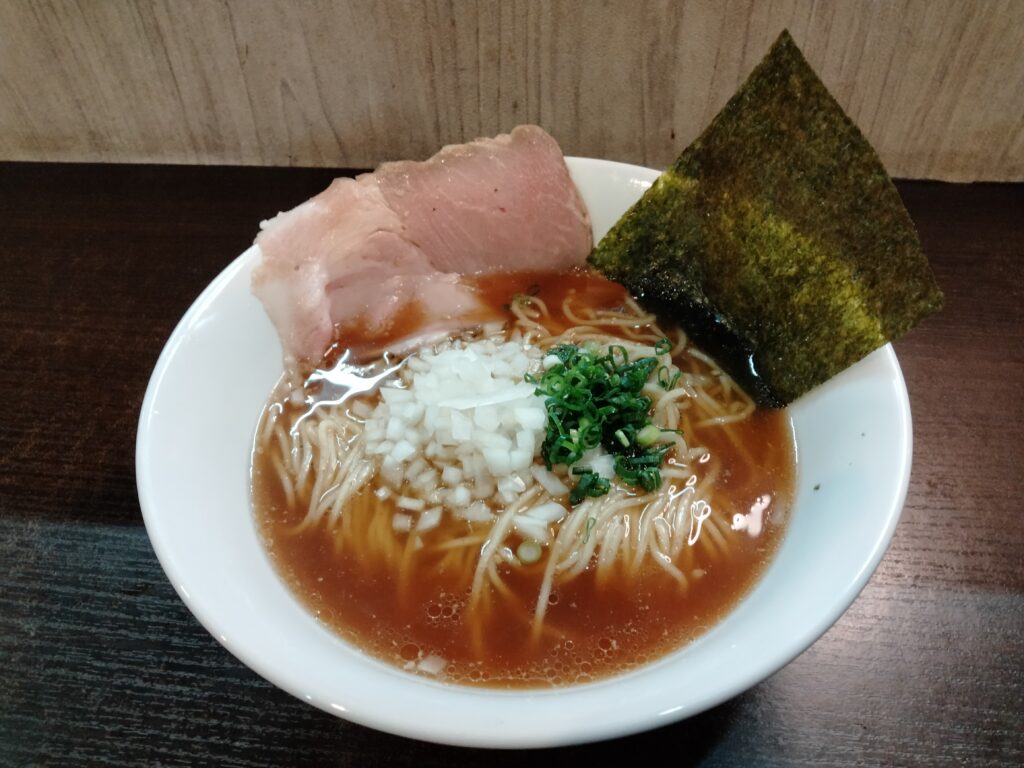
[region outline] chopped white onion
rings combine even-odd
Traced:
[[[460,410],[475,409],[479,411],[494,405],[506,403],[533,396],[536,386],[525,383],[508,386],[500,390],[476,395],[469,395],[458,397],[448,398],[437,403],[438,406]],[[507,371],[508,366],[504,366]]]
[[[454,486],[462,482],[463,476],[463,472],[457,467],[450,465],[446,465],[442,471],[442,481],[449,487]]]
[[[457,510],[456,515],[461,518],[470,521],[483,522],[490,521],[495,517],[490,508],[483,501],[477,501],[472,504],[468,505],[465,509]]]
[[[399,507],[416,513],[437,505],[466,520],[492,520],[492,506],[509,504],[536,482],[557,496],[569,492],[564,483],[548,471],[539,477],[534,471],[547,420],[543,399],[535,395],[535,386],[524,382],[525,372],[538,369],[543,356],[539,349],[520,342],[500,342],[487,339],[468,343],[452,342],[441,348],[423,350],[407,359],[398,383],[380,388],[381,400],[367,417],[362,435],[366,453],[380,461],[380,477],[399,500]]]
[[[536,542],[540,544],[546,544],[550,542],[551,534],[547,524],[541,520],[525,515],[518,515],[513,518],[513,526],[517,532],[525,538]]]
[[[402,440],[395,445],[390,454],[395,461],[400,462],[404,461],[412,456],[416,454],[416,447],[406,440]]]
[[[583,468],[590,469],[601,477],[610,480],[615,477],[614,461],[611,455],[605,452],[603,448],[599,446],[584,453],[577,465]]]
[[[431,654],[418,662],[416,666],[418,670],[426,674],[436,675],[443,671],[447,666],[447,662],[441,657],[435,654]]]
[[[420,516],[415,527],[417,531],[422,532],[430,530],[434,528],[440,523],[442,511],[441,507],[434,507],[424,511]]]
[[[530,469],[533,476],[548,493],[553,496],[562,496],[569,493],[569,489],[561,480],[558,476],[543,466],[539,465],[533,465]]]
[[[555,502],[548,502],[529,509],[526,513],[527,516],[540,520],[546,523],[552,523],[557,522],[563,519],[568,512],[562,505]]]
[[[449,496],[449,506],[457,508],[468,506],[472,498],[470,490],[465,486],[459,486],[454,488]]]
[[[396,505],[398,508],[412,511],[422,511],[425,507],[425,501],[420,498],[413,498],[405,496],[397,498]]]

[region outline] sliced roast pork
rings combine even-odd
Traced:
[[[454,329],[484,312],[471,287],[460,280],[461,275],[541,269],[561,270],[584,264],[592,244],[589,218],[554,139],[537,126],[519,126],[509,134],[446,147],[428,161],[385,163],[375,173],[335,180],[328,189],[303,204],[264,223],[256,241],[263,259],[253,273],[253,288],[279,332],[286,360],[316,362],[333,341],[336,330],[358,321],[369,331],[386,335],[401,313],[416,312],[423,330]]]

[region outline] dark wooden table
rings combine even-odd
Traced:
[[[306,765],[560,765],[605,757],[666,761],[672,765],[1024,765],[1024,186],[899,184],[947,298],[946,310],[896,344],[914,413],[915,456],[908,500],[891,548],[860,598],[832,629],[796,661],[754,689],[692,720],[615,742],[521,755],[440,747],[382,734],[332,717],[274,688],[231,656],[195,620],[173,592],[151,549],[140,517],[134,473],[134,434],[147,378],[170,331],[201,289],[252,240],[260,220],[319,191],[334,174],[320,170],[0,164],[0,602],[0,765]]]

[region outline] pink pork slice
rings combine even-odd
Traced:
[[[537,126],[519,126],[509,134],[446,147],[427,161],[385,163],[375,173],[335,180],[328,189],[303,204],[264,223],[256,241],[263,259],[253,272],[252,288],[279,332],[286,360],[317,362],[334,340],[335,330],[358,320],[371,332],[386,334],[400,312],[415,307],[421,318],[420,332],[456,329],[470,319],[478,321],[485,312],[471,287],[460,282],[460,275],[531,270],[563,270],[583,264],[593,245],[588,213],[568,173],[560,148],[552,137]]]

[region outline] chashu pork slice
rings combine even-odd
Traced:
[[[462,273],[568,269],[581,264],[593,245],[590,217],[569,175],[560,147],[548,133],[536,126],[520,126],[504,135],[446,147],[425,162],[387,162],[373,174],[386,200],[403,224],[403,234],[425,250],[433,266],[442,272]]]
[[[333,341],[335,327],[361,318],[370,328],[385,334],[395,313],[414,300],[443,307],[453,312],[468,312],[479,304],[469,289],[459,286],[454,278],[436,271],[420,248],[399,234],[403,227],[369,174],[356,179],[338,178],[324,192],[266,223],[256,241],[263,259],[253,272],[252,287],[277,329],[286,360],[317,362]]]
[[[428,161],[384,163],[375,173],[335,180],[328,189],[303,204],[264,223],[256,242],[263,258],[253,273],[252,287],[278,331],[286,361],[316,363],[334,340],[336,332],[359,321],[365,333],[387,336],[401,313],[416,313],[419,333],[457,329],[462,325],[487,319],[487,312],[461,275],[540,269],[561,270],[584,264],[592,244],[589,218],[554,139],[538,127],[521,125],[509,134],[445,148]]]

